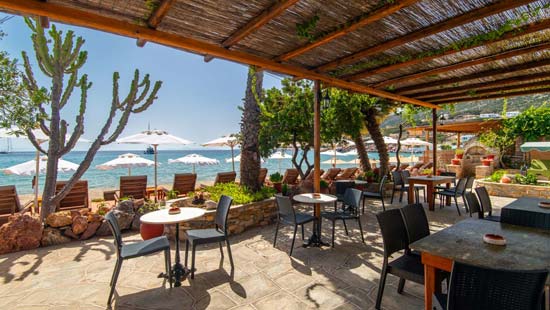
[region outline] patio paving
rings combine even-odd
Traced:
[[[229,273],[231,269],[227,257],[220,265],[220,254],[218,246],[198,247],[196,260],[197,270],[194,281],[189,279],[183,282],[182,287],[172,289],[156,276],[164,270],[163,254],[127,260],[123,263],[112,308],[117,309],[357,309],[374,309],[379,275],[382,264],[383,246],[374,213],[381,211],[381,204],[369,204],[367,213],[361,217],[366,233],[366,244],[362,244],[356,223],[349,223],[350,236],[345,236],[342,223],[337,224],[337,243],[335,248],[303,248],[297,245],[291,259],[288,255],[292,234],[290,226],[280,230],[276,248],[272,247],[275,225],[252,229],[231,237],[232,247],[236,269],[232,279]],[[0,309],[106,309],[110,278],[112,274],[116,257],[112,237],[82,241],[0,256]],[[423,287],[407,281],[403,295],[396,294],[398,278],[389,274],[382,304],[382,309],[423,309]],[[427,212],[432,232],[439,230],[465,217],[458,217],[455,207],[447,207],[441,210],[437,207],[435,212]],[[496,211],[513,199],[493,197],[494,206]],[[330,222],[323,222],[323,236],[327,242],[330,238]],[[124,236],[126,242],[141,240],[139,234],[131,233]],[[306,229],[306,237],[312,232],[309,225]]]

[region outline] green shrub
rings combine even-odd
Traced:
[[[166,199],[169,200],[178,198],[179,192],[180,191],[175,190],[171,190],[166,193]]]
[[[270,181],[276,183],[281,182],[283,178],[283,176],[278,172],[276,172],[270,175]]]
[[[90,200],[92,201],[91,202],[97,203],[106,201],[102,198],[94,198]]]
[[[487,177],[487,179],[485,180],[492,182],[500,182],[501,178],[508,172],[505,170],[496,170],[491,176]]]
[[[263,200],[274,196],[275,192],[274,188],[267,187],[263,187],[257,192],[252,192],[247,188],[238,184],[234,183],[224,183],[213,186],[209,186],[204,189],[204,191],[210,193],[210,199],[214,201],[219,201],[221,195],[229,196],[233,198],[233,204],[240,205]]]
[[[531,173],[528,173],[524,176],[517,174],[515,176],[515,182],[520,184],[529,185],[536,185],[537,183],[537,177],[535,174]]]
[[[327,188],[329,187],[328,183],[324,180],[320,180],[320,188]]]

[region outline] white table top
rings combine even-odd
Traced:
[[[163,209],[148,213],[141,216],[140,221],[144,223],[153,224],[174,224],[183,222],[198,218],[205,214],[205,210],[200,208],[184,207],[180,208],[181,212],[177,214],[169,214],[168,211],[170,209]]]
[[[293,199],[298,202],[311,204],[320,203],[331,203],[337,200],[337,197],[332,195],[326,194],[320,194],[320,197],[313,197],[313,193],[308,193],[304,194],[301,194],[293,196]]]

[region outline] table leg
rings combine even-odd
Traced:
[[[450,196],[446,196],[446,200],[445,202],[446,206],[450,206],[451,204],[451,198]],[[450,183],[446,183],[446,188],[449,189],[450,189]]]
[[[430,211],[434,211],[435,198],[434,195],[434,185],[432,184],[428,184],[426,185],[427,191],[428,201],[429,209]]]
[[[319,247],[324,246],[328,246],[330,245],[322,241],[321,236],[321,221],[322,221],[320,208],[320,204],[315,204],[314,213],[316,219],[314,222],[313,232],[311,237],[308,240],[303,246],[305,247],[314,246]]]
[[[410,204],[414,204],[414,188],[415,184],[414,181],[410,180],[409,179],[409,184],[408,193],[407,198],[408,196],[408,203]]]
[[[435,289],[436,282],[435,275],[436,269],[432,266],[425,264],[424,267],[425,285],[424,283],[425,305],[425,310],[432,310],[432,304],[433,300],[432,300]]]

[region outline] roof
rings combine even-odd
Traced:
[[[492,119],[490,120],[484,120],[464,121],[460,122],[454,121],[444,121],[437,125],[437,131],[440,132],[465,133],[478,133],[500,126],[502,119]],[[432,131],[432,125],[427,125],[425,126],[419,126],[407,129],[408,132],[412,134],[418,133],[418,131]]]
[[[527,152],[535,150],[537,151],[544,152],[550,152],[550,141],[543,141],[541,142],[527,142],[521,145],[520,148],[522,152]]]
[[[433,107],[437,104],[550,92],[550,9],[547,1],[517,0],[337,0],[327,1],[305,0],[223,0],[129,0],[125,1],[103,0],[0,0],[0,9],[9,12],[44,16],[63,22],[110,32],[139,39],[140,46],[150,41],[204,55],[207,61],[214,56],[298,77],[319,80],[325,84],[383,97],[398,101]]]

